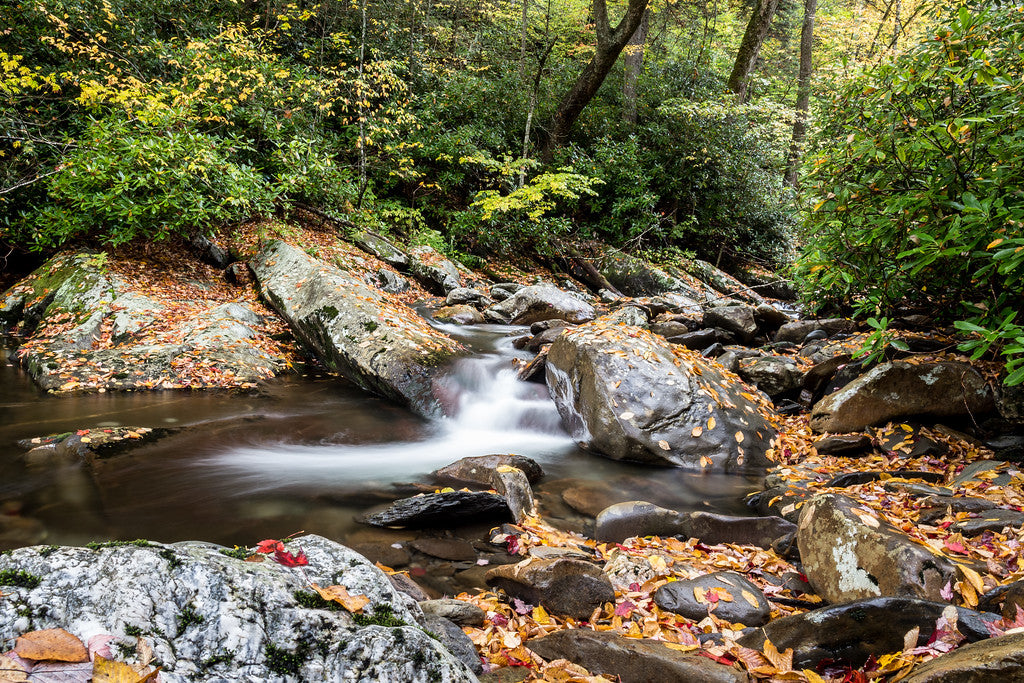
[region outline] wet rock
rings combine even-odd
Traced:
[[[933,633],[938,619],[949,604],[908,598],[883,597],[849,602],[821,608],[797,615],[780,618],[739,639],[740,645],[761,650],[767,637],[781,651],[794,648],[793,664],[795,669],[814,668],[820,662],[829,660],[829,664],[859,668],[871,657],[903,651],[905,634],[915,627],[920,627],[918,645],[926,644]],[[963,608],[957,608],[958,628],[970,643],[990,636],[986,625],[998,621],[998,615],[977,612]]]
[[[424,528],[490,520],[510,519],[511,515],[503,497],[491,493],[479,492],[453,491],[449,492],[420,495],[396,501],[383,510],[360,518],[360,521],[373,526],[387,527]]]
[[[936,483],[945,480],[945,474],[940,472],[900,470],[886,472],[880,471],[864,471],[850,472],[837,475],[824,483],[825,487],[843,488],[867,483],[880,480],[887,477],[906,479],[910,480],[915,479]]]
[[[409,250],[408,254],[410,262],[409,267],[409,272],[427,288],[441,295],[445,295],[449,292],[461,286],[461,276],[456,265],[428,245],[420,245]]]
[[[491,483],[498,494],[504,498],[515,522],[520,523],[528,518],[537,514],[537,509],[530,484],[524,472],[518,468],[506,466],[499,466],[493,474]]]
[[[263,296],[288,322],[298,338],[331,370],[344,376],[367,390],[409,405],[423,414],[434,414],[438,409],[432,393],[432,377],[437,366],[461,351],[457,343],[428,325],[405,306],[362,284],[354,275],[323,263],[280,241],[271,241],[252,262],[260,281]]]
[[[415,602],[397,592],[383,573],[354,551],[317,536],[303,536],[289,543],[289,552],[303,552],[309,563],[301,571],[270,561],[254,563],[226,556],[210,544],[195,542],[91,549],[63,547],[54,549],[22,548],[0,557],[0,570],[23,571],[40,579],[34,588],[3,586],[8,596],[0,604],[0,638],[9,643],[25,631],[61,627],[85,641],[95,635],[112,634],[115,642],[134,648],[138,630],[163,666],[159,678],[170,683],[198,680],[281,680],[282,674],[275,666],[271,647],[295,656],[295,678],[302,680],[340,680],[345,677],[369,680],[472,681],[472,674],[443,647],[415,626],[423,624],[423,616]],[[370,599],[363,615],[379,619],[390,626],[360,624],[348,611],[323,609],[297,602],[295,594],[307,593],[311,582],[324,586],[339,584]],[[211,659],[231,654],[217,664]]]
[[[514,467],[524,472],[529,482],[534,483],[540,480],[544,474],[540,465],[532,459],[524,456],[509,454],[496,454],[492,455],[466,457],[431,473],[439,481],[457,484],[474,484],[490,486],[492,477],[499,466]]]
[[[758,330],[753,307],[742,305],[734,305],[732,306],[716,306],[705,311],[703,318],[703,326],[707,328],[719,327],[733,333],[742,343],[750,342]]]
[[[956,564],[912,540],[878,517],[875,513],[844,496],[826,494],[815,497],[803,505],[799,519],[797,540],[805,574],[817,593],[830,602],[837,603],[879,596],[911,597],[939,601],[944,586],[956,578]]]
[[[998,532],[1008,527],[1012,529],[1024,526],[1024,513],[1013,510],[999,508],[980,513],[977,517],[955,522],[951,527],[951,531],[960,533],[966,536],[977,536],[987,531]]]
[[[482,626],[486,616],[485,612],[475,605],[464,601],[450,598],[442,598],[434,600],[421,601],[419,605],[424,614],[447,619],[458,625],[471,626]]]
[[[560,493],[562,500],[572,509],[586,516],[596,518],[603,510],[618,503],[623,503],[633,497],[630,493],[606,482],[590,482],[569,487]]]
[[[709,545],[726,543],[758,546],[764,548],[770,548],[777,539],[795,532],[797,527],[791,522],[777,516],[759,517],[740,517],[700,511],[687,512],[680,533],[692,538],[696,538]]]
[[[425,615],[422,620],[422,627],[433,634],[445,648],[475,674],[483,673],[482,663],[473,643],[460,627],[448,619],[440,616]]]
[[[358,543],[351,546],[354,550],[373,562],[377,562],[391,568],[400,568],[409,564],[411,556],[405,545],[400,543],[375,542],[377,543]]]
[[[408,544],[413,548],[429,556],[442,559],[456,561],[468,561],[475,560],[477,556],[475,548],[467,541],[451,538],[424,537],[412,541]]]
[[[537,334],[527,343],[525,349],[536,352],[541,350],[541,348],[550,344],[564,331],[565,326],[557,326],[545,330]]]
[[[539,321],[554,319],[576,324],[592,320],[596,313],[591,305],[560,289],[547,285],[532,285],[519,290],[510,297],[487,309],[488,313],[507,323],[518,325],[527,325]]]
[[[463,304],[467,304],[479,307],[485,307],[490,305],[494,302],[483,292],[474,288],[458,287],[448,292],[445,302],[446,306],[451,306]]]
[[[591,671],[617,677],[623,683],[665,683],[669,681],[712,683],[739,683],[747,680],[746,675],[737,669],[715,662],[706,657],[671,649],[659,641],[629,638],[610,632],[597,632],[586,629],[561,630],[527,641],[526,646],[546,660],[565,659],[577,663]]]
[[[1001,636],[962,646],[953,651],[917,666],[902,680],[906,683],[999,683],[1024,680],[1024,634],[1016,633]]]
[[[931,524],[940,520],[949,513],[955,514],[960,513],[984,513],[992,510],[997,507],[995,503],[987,499],[967,496],[941,495],[933,495],[920,500],[919,521],[926,524]]]
[[[792,359],[779,356],[763,356],[738,360],[738,375],[770,396],[775,397],[794,390],[800,387],[803,379],[803,373]]]
[[[776,432],[761,413],[772,410],[734,376],[716,368],[698,354],[685,351],[640,328],[581,325],[564,333],[550,346],[546,368],[547,384],[566,428],[581,445],[613,459],[716,470],[732,470],[767,465],[765,452]]]
[[[579,620],[588,619],[594,610],[615,599],[613,588],[607,577],[593,564],[582,560],[568,559],[539,560],[530,559],[515,565],[507,565],[493,568],[486,575],[487,584],[532,605],[541,605],[554,614],[569,616]]]
[[[408,255],[393,243],[374,232],[363,232],[352,241],[363,250],[395,268],[402,270],[408,268],[410,263]]]
[[[381,268],[376,271],[376,278],[379,288],[388,293],[396,294],[400,294],[408,291],[411,285],[407,279],[385,268]]]
[[[912,416],[949,417],[985,415],[995,409],[991,390],[984,378],[968,364],[954,362],[910,364],[905,362],[892,362],[877,366],[839,391],[825,397],[813,407],[810,424],[815,431],[844,432],[857,431],[866,427]]]
[[[866,434],[845,434],[829,436],[818,439],[812,444],[819,454],[847,457],[864,455],[873,448],[871,437]]]
[[[481,324],[485,321],[482,314],[472,306],[464,304],[444,306],[433,313],[433,318],[439,322],[446,323],[453,323],[461,325],[470,325]]]
[[[594,537],[600,542],[619,542],[634,536],[640,537],[653,535],[670,536],[679,533],[685,523],[685,515],[677,511],[661,507],[645,501],[629,501],[611,505],[597,514]]]
[[[769,621],[771,608],[761,589],[738,573],[725,571],[708,574],[691,579],[682,579],[663,585],[656,590],[653,596],[655,603],[663,609],[683,616],[694,621],[700,621],[710,613],[734,624],[739,623],[748,626],[761,626]],[[698,593],[704,602],[697,601]]]
[[[91,429],[83,429],[72,432],[18,441],[20,446],[33,449],[25,456],[35,453],[29,460],[34,461],[38,464],[44,449],[47,453],[45,461],[83,461],[91,464],[98,459],[109,458],[147,443],[151,443],[169,434],[171,430],[125,426]]]
[[[820,330],[830,336],[835,334],[854,331],[857,327],[852,320],[838,319],[801,320],[790,322],[781,326],[774,337],[774,341],[784,341],[799,344],[803,343],[808,334]]]

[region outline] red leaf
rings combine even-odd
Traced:
[[[256,552],[266,554],[272,553],[276,551],[284,551],[284,546],[282,542],[274,539],[267,539],[258,543],[256,547]]]
[[[308,560],[303,551],[301,549],[296,555],[282,549],[278,549],[274,554],[274,560],[286,567],[291,567],[308,565]]]
[[[731,666],[735,660],[728,657],[723,656],[719,656],[712,654],[708,651],[700,650],[698,654],[706,657],[722,664],[729,665]]]
[[[962,554],[967,554],[966,548],[962,543],[945,539],[943,542],[944,547],[948,550],[955,553]]]
[[[514,555],[518,554],[520,550],[519,537],[515,535],[509,535],[507,539],[507,553],[510,555]]]
[[[624,601],[616,605],[614,613],[616,616],[629,617],[636,606],[634,603],[629,600],[624,600]]]

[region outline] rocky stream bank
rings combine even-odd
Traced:
[[[115,680],[690,681],[803,680],[1005,681],[1023,678],[1024,568],[1020,556],[1024,510],[1022,393],[1001,387],[998,367],[957,356],[950,338],[912,317],[901,321],[907,351],[869,362],[854,357],[865,335],[846,319],[802,319],[752,280],[746,285],[704,263],[659,267],[610,250],[566,272],[471,271],[426,247],[407,249],[370,234],[348,244],[316,231],[252,228],[229,239],[201,244],[197,258],[142,251],[111,257],[89,252],[61,254],[2,295],[0,322],[21,341],[13,356],[50,393],[218,388],[252,392],[308,359],[362,388],[431,417],[451,412],[438,371],[469,351],[410,306],[425,301],[435,322],[530,326],[516,344],[537,354],[519,368],[521,380],[545,384],[571,437],[594,456],[648,464],[651,477],[614,484],[552,481],[531,459],[509,455],[462,459],[407,487],[407,497],[366,511],[361,521],[377,533],[350,548],[312,534],[230,549],[206,543],[111,542],[85,548],[42,545],[38,527],[11,501],[1,518],[0,627],[0,680]],[[659,505],[658,467],[766,476],[743,516],[677,510]],[[160,428],[83,426],[79,431],[25,440],[23,457],[35,467],[113,465],[136,445],[163,437]],[[121,679],[101,677],[120,666]]]

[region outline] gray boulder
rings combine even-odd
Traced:
[[[654,602],[663,609],[683,616],[694,621],[700,621],[711,613],[724,620],[749,626],[761,626],[769,621],[771,608],[761,589],[737,572],[724,571],[699,576],[693,579],[682,579],[668,583],[658,588],[653,595]],[[696,595],[702,595],[703,602],[697,600]]]
[[[545,370],[547,384],[564,424],[574,439],[585,447],[613,459],[696,468],[727,470],[768,465],[765,453],[776,433],[764,415],[771,415],[771,408],[756,396],[735,376],[716,368],[695,353],[688,352],[639,327],[582,325],[560,335],[550,347]]]
[[[608,506],[597,515],[595,527],[595,539],[604,542],[620,542],[628,538],[658,535],[670,536],[680,533],[685,523],[685,515],[677,511],[661,507],[645,501],[627,501]]]
[[[803,343],[808,335],[819,330],[823,331],[828,335],[854,331],[857,325],[852,321],[844,319],[835,318],[833,319],[799,320],[783,324],[775,334],[774,341],[778,342]]]
[[[873,512],[845,496],[827,494],[814,497],[805,503],[800,511],[797,540],[804,572],[816,592],[827,601],[837,603],[875,597],[909,597],[938,601],[942,599],[941,590],[957,578],[956,564],[913,540],[881,519]]]
[[[288,322],[297,336],[331,370],[337,372],[367,390],[409,405],[423,414],[433,414],[437,409],[432,392],[432,379],[437,366],[455,356],[461,347],[450,338],[431,327],[407,307],[366,286],[352,274],[316,260],[282,241],[271,241],[253,260],[253,268],[260,281],[262,295]]]
[[[798,389],[802,384],[804,373],[800,370],[795,361],[790,358],[779,356],[761,356],[741,359],[738,362],[738,373],[744,380],[749,382],[773,398],[785,393]]]
[[[468,523],[472,521],[503,520],[510,519],[511,515],[504,498],[498,495],[486,492],[449,491],[440,493],[424,494],[398,500],[379,511],[362,516],[359,520],[372,526],[385,527],[422,528]]]
[[[823,398],[813,407],[810,423],[812,429],[819,432],[850,432],[894,420],[917,416],[939,418],[982,416],[992,412],[995,407],[992,391],[984,377],[968,364],[955,362],[919,363],[893,362],[879,365],[841,389]]]
[[[581,323],[593,320],[595,312],[591,305],[564,291],[549,285],[533,285],[523,288],[487,310],[495,319],[515,325],[527,325],[540,321],[556,319],[574,323]]]
[[[609,580],[598,567],[587,561],[563,558],[553,559],[529,559],[514,565],[498,566],[488,571],[486,577],[487,584],[531,605],[542,605],[551,613],[569,616],[578,620],[588,619],[595,609],[615,600],[614,590]]]
[[[755,305],[765,302],[764,298],[735,278],[705,261],[696,259],[683,264],[684,269],[714,289],[725,294],[734,296]]]
[[[481,456],[468,456],[432,472],[432,476],[441,481],[456,483],[461,485],[470,484],[489,486],[497,469],[504,466],[517,468],[524,472],[530,482],[540,481],[543,475],[543,471],[540,465],[532,459],[524,456],[509,454],[494,454]]]
[[[424,617],[415,602],[396,591],[383,573],[354,551],[317,536],[303,536],[289,543],[288,552],[305,554],[309,565],[290,569],[269,559],[256,563],[224,555],[212,544],[191,542],[168,545],[144,543],[96,549],[25,547],[0,556],[0,571],[22,572],[29,578],[19,586],[4,585],[5,598],[0,603],[0,639],[9,643],[26,631],[61,627],[86,642],[94,636],[113,635],[112,646],[121,644],[133,650],[139,631],[162,665],[160,679],[169,683],[199,680],[245,681],[332,680],[475,681],[472,673],[419,627]],[[352,595],[365,595],[370,601],[360,618],[344,610],[333,610],[310,589],[310,584],[345,586]]]
[[[906,683],[999,683],[1024,680],[1024,633],[1015,633],[968,644],[915,667],[908,676],[902,679]]]
[[[485,294],[477,289],[465,287],[458,287],[448,292],[445,303],[448,307],[460,304],[468,304],[479,307],[485,307],[493,303],[491,299]]]
[[[395,268],[402,270],[407,269],[410,263],[408,255],[391,242],[381,236],[371,232],[364,232],[354,239],[355,244],[363,250]]]
[[[682,279],[674,277],[647,262],[628,255],[617,249],[612,248],[605,251],[595,264],[601,274],[616,288],[624,294],[631,297],[655,296],[671,292],[683,295],[695,304],[707,300],[706,294]]]
[[[703,327],[708,328],[721,328],[732,333],[742,342],[749,343],[757,332],[758,328],[753,307],[744,305],[734,305],[730,306],[715,306],[705,311],[703,318]]]
[[[480,324],[484,322],[483,316],[477,309],[470,305],[464,304],[456,304],[443,307],[434,312],[433,316],[436,321],[446,323],[453,323],[461,325],[469,325]]]
[[[445,296],[451,291],[461,286],[461,276],[457,266],[427,244],[410,248],[408,255],[410,259],[409,269],[412,275],[430,290]]]

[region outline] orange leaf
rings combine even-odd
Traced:
[[[326,600],[336,602],[342,605],[346,610],[356,613],[360,612],[370,601],[366,595],[351,595],[345,587],[340,585],[333,585],[323,589],[314,583],[311,587]]]
[[[14,650],[23,659],[38,661],[42,660],[70,662],[75,663],[89,661],[88,651],[82,641],[75,636],[62,629],[49,629],[30,632],[18,637]]]
[[[134,667],[123,662],[106,659],[99,655],[95,656],[92,683],[148,683],[155,680],[159,672],[159,668],[146,672],[137,670],[144,667]]]

